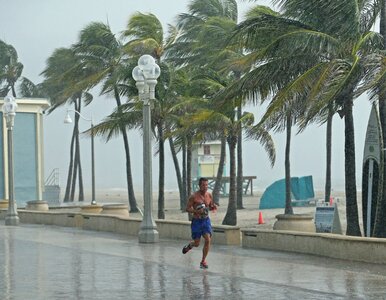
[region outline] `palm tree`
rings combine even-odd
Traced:
[[[88,89],[100,84],[101,86],[101,95],[107,95],[112,97],[115,101],[118,108],[122,105],[122,96],[135,94],[135,86],[124,84],[128,73],[129,75],[133,63],[125,55],[122,44],[116,38],[108,25],[98,22],[92,22],[80,32],[79,42],[74,47],[77,55],[81,58],[83,67],[90,71],[91,75],[81,82],[77,84]],[[122,137],[126,156],[126,174],[130,212],[138,212],[137,204],[134,192],[131,164],[130,150],[127,133],[123,124],[120,124],[120,133]],[[94,134],[98,134],[97,130]]]
[[[159,194],[163,196],[158,198],[163,200],[164,189],[163,191],[164,184],[163,180],[164,176],[164,141],[168,138],[171,140],[165,133],[169,131],[171,126],[170,123],[174,122],[176,116],[174,111],[172,111],[178,99],[170,96],[171,90],[173,90],[168,88],[170,83],[166,65],[161,64],[163,77],[162,75],[159,79],[159,84],[160,88],[157,89],[156,95],[157,101],[154,101],[152,109],[151,121],[152,131],[158,141],[158,147],[157,151],[160,158]],[[107,135],[107,138],[110,138],[117,133],[117,126],[122,123],[127,129],[142,128],[142,115],[143,102],[136,98],[133,99],[122,105],[100,123],[94,127],[94,131],[98,134]],[[165,219],[164,205],[164,201],[159,201],[158,210],[158,219]],[[174,149],[172,141],[171,148]]]
[[[294,124],[296,124],[299,117],[304,111],[302,108],[302,105],[299,105],[300,101],[287,101],[286,105],[282,107],[282,110],[270,115],[268,119],[263,123],[268,130],[273,129],[276,131],[286,131],[285,161],[285,214],[293,214],[291,191],[291,182],[290,159],[290,152],[291,140],[292,128]]]
[[[253,119],[253,115],[249,113],[244,113],[238,120],[235,105],[239,100],[236,96],[233,101],[229,100],[224,100],[221,96],[221,92],[231,80],[225,80],[215,72],[209,70],[206,74],[202,73],[192,79],[195,84],[198,95],[188,101],[179,104],[179,107],[193,104],[194,110],[188,115],[184,117],[185,128],[195,136],[195,142],[197,142],[214,139],[219,139],[223,140],[222,145],[221,157],[225,157],[225,140],[228,144],[230,161],[230,177],[228,206],[226,216],[223,221],[223,224],[230,225],[235,225],[237,221],[236,211],[237,207],[236,202],[236,162],[235,158],[237,141],[237,137],[241,128],[252,128]],[[270,135],[261,133],[265,130],[261,128],[249,131],[249,136],[257,139],[266,145],[272,164],[275,159],[275,154],[273,143]],[[217,176],[221,176],[222,172],[220,167]],[[205,97],[199,97],[199,95],[209,95]],[[221,181],[217,180],[217,183]]]
[[[279,2],[284,15],[270,12],[268,8],[261,9],[261,15],[246,21],[238,28],[245,33],[241,41],[246,42],[249,47],[256,41],[259,51],[255,51],[248,56],[250,66],[254,66],[250,73],[239,82],[237,91],[246,94],[259,95],[265,98],[270,95],[276,95],[263,120],[268,118],[270,114],[277,110],[296,95],[302,95],[308,99],[314,101],[307,111],[308,118],[312,118],[323,107],[335,100],[342,110],[345,120],[345,166],[347,213],[348,226],[347,235],[360,235],[356,194],[354,131],[353,127],[352,106],[354,96],[366,89],[361,80],[369,73],[373,73],[379,70],[380,62],[380,56],[376,54],[379,43],[379,37],[376,33],[369,31],[375,19],[367,18],[367,6],[352,0],[336,2],[332,1],[296,1],[288,0]],[[256,40],[264,35],[263,40]],[[344,26],[340,21],[345,20]],[[340,22],[333,22],[336,18]]]
[[[23,69],[23,64],[18,61],[18,57],[16,49],[11,45],[5,43],[4,41],[0,40],[0,96],[4,97],[11,91],[13,96],[16,97],[16,83],[20,77],[22,73]]]
[[[213,201],[219,206],[221,182],[222,174],[224,173],[225,159],[227,141],[225,136],[223,134],[220,139],[221,143],[220,150],[220,155],[219,164],[216,176],[216,180],[212,193]],[[239,143],[239,139],[237,142],[238,146],[237,149],[240,149]],[[239,161],[237,161],[237,166],[239,166]],[[236,193],[236,198],[239,199],[237,195]],[[239,209],[238,205],[235,206]],[[238,204],[238,200],[237,202],[236,204]]]
[[[123,32],[123,36],[128,40],[124,46],[125,52],[134,57],[138,57],[143,54],[151,54],[158,62],[162,71],[161,82],[157,86],[157,101],[154,102],[154,106],[152,112],[152,124],[154,127],[154,132],[158,142],[159,165],[158,206],[158,219],[165,219],[164,205],[164,182],[165,178],[164,157],[164,144],[167,137],[165,134],[168,130],[169,124],[173,118],[169,115],[171,107],[174,106],[177,99],[177,95],[173,86],[173,68],[165,63],[163,59],[164,52],[174,41],[175,36],[177,32],[174,27],[169,25],[169,34],[166,36],[161,23],[155,15],[151,14],[135,13],[130,18],[128,22],[127,27]],[[170,145],[174,160],[178,184],[181,196],[183,195],[180,171],[177,161],[173,140],[169,140]]]
[[[22,98],[23,97],[41,98],[46,96],[43,90],[43,88],[42,84],[34,84],[32,81],[25,77],[21,77],[19,86],[18,87],[19,92]]]
[[[73,50],[68,48],[60,48],[55,50],[53,54],[47,59],[47,65],[42,74],[45,78],[40,86],[43,93],[49,97],[51,101],[51,106],[48,110],[48,113],[52,113],[57,108],[67,103],[73,104],[76,112],[81,112],[82,103],[83,99],[87,105],[92,99],[92,95],[88,93],[82,88],[78,88],[77,83],[87,76],[87,71],[79,67],[80,61]],[[76,187],[77,176],[79,176],[79,201],[83,201],[84,197],[82,171],[80,157],[79,128],[79,115],[76,113],[70,148],[70,159],[64,201],[73,201]]]
[[[263,141],[267,145],[270,150],[269,156],[272,162],[274,161],[275,157],[273,143],[270,136],[261,134],[262,130],[261,128],[257,129],[252,126],[254,118],[253,114],[249,113],[244,113],[239,120],[236,113],[234,103],[230,102],[220,102],[215,98],[203,100],[202,98],[200,101],[202,105],[190,118],[186,118],[186,123],[190,124],[194,123],[196,127],[200,129],[201,132],[205,132],[204,137],[214,133],[215,136],[221,135],[226,139],[229,151],[230,167],[230,172],[229,195],[227,211],[222,223],[225,225],[237,225],[237,221],[236,186],[236,149],[238,132],[240,127],[247,128],[250,136],[257,137]]]
[[[189,67],[184,67],[177,69],[173,67],[170,67],[170,77],[169,94],[171,98],[175,100],[176,105],[172,107],[168,114],[168,120],[166,130],[166,136],[169,141],[177,176],[180,194],[180,207],[181,211],[185,212],[188,196],[191,192],[191,166],[193,131],[195,129],[183,127],[183,125],[186,114],[192,113],[196,108],[191,104],[189,100],[201,96],[201,87],[192,78],[194,75],[192,71]],[[182,154],[182,171],[177,160],[176,149]],[[188,101],[189,105],[185,105]],[[180,103],[186,103],[183,105]]]
[[[226,78],[230,74],[238,79],[241,75],[238,66],[232,64],[229,69],[229,63],[232,59],[241,57],[243,54],[241,49],[231,47],[226,43],[236,25],[238,15],[237,2],[233,0],[222,1],[216,0],[207,1],[195,0],[190,3],[188,8],[189,12],[180,15],[178,19],[177,27],[180,31],[178,37],[173,45],[167,55],[176,65],[188,65],[199,70],[198,72],[202,72],[202,69],[210,69],[217,72]],[[243,181],[242,158],[242,131],[239,129],[237,147],[237,207],[242,209]],[[213,192],[216,201],[218,201],[218,197],[222,175],[220,167],[216,180],[216,182]],[[238,102],[238,116],[241,117],[242,113],[242,102]],[[225,151],[219,160],[224,160]]]
[[[20,62],[18,62],[18,55],[16,49],[11,45],[7,44],[0,39],[0,96],[4,97],[11,91],[13,96],[16,97],[17,96],[16,89],[16,84],[19,83],[18,89],[20,97],[44,97],[41,84],[36,85],[31,81],[27,78],[21,76],[23,69],[23,64]]]

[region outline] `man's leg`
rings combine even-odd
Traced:
[[[193,247],[198,247],[200,243],[200,239],[195,239],[197,240],[193,240],[188,243],[188,244],[183,247],[182,252],[184,254],[185,254],[190,251]]]
[[[184,254],[185,254],[190,251],[193,247],[198,247],[200,243],[201,234],[200,232],[200,228],[198,222],[196,222],[192,221],[191,229],[192,231],[192,239],[188,244],[183,247],[182,252]]]
[[[205,261],[208,254],[210,248],[211,236],[211,235],[207,233],[208,234],[204,234],[203,237],[205,241],[203,249],[202,260],[203,263]]]
[[[211,222],[209,218],[205,218],[203,222],[204,222],[202,229],[203,231],[203,235],[202,235],[205,241],[204,248],[203,246],[202,260],[200,264],[200,267],[205,269],[208,268],[208,264],[206,262],[206,258],[209,252],[210,248],[212,231],[211,224]]]

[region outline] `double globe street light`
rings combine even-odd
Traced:
[[[139,242],[144,243],[151,243],[158,242],[159,236],[155,222],[152,215],[152,168],[151,145],[151,106],[150,108],[151,100],[155,100],[155,87],[157,83],[157,79],[161,73],[160,68],[156,63],[154,58],[149,55],[144,55],[139,58],[137,66],[133,69],[132,74],[133,79],[135,80],[139,95],[139,99],[143,101],[143,185],[144,207],[144,213],[139,232]]]
[[[14,119],[16,115],[17,104],[15,98],[11,96],[6,96],[4,99],[4,103],[2,108],[3,112],[3,115],[6,120],[7,133],[8,153],[8,196],[9,200],[7,213],[5,219],[5,225],[19,225],[19,219],[16,206],[14,198],[14,181],[13,148],[13,135]]]

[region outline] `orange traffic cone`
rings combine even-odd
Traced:
[[[258,224],[264,224],[264,222],[262,212],[259,212]]]

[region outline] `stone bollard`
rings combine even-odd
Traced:
[[[104,204],[103,207],[101,214],[117,215],[124,216],[129,216],[128,205],[122,204]]]
[[[28,201],[25,210],[38,211],[48,211],[49,209],[48,203],[45,201],[39,200],[35,200],[33,201]]]
[[[313,217],[312,215],[304,214],[278,214],[280,215],[276,215],[276,217],[277,221],[274,223],[273,228],[275,230],[286,230],[290,231],[311,232],[316,232],[315,225],[313,221]]]
[[[8,207],[8,202],[10,201],[6,200],[0,200],[0,209],[7,209]]]

